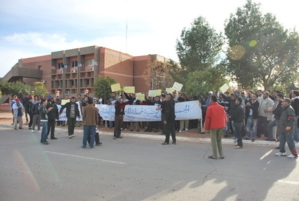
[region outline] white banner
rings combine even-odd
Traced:
[[[138,105],[127,105],[125,108],[125,112],[124,121],[161,121],[161,110],[156,110],[158,106]],[[176,120],[202,119],[202,111],[200,106],[199,101],[189,101],[185,102],[175,103],[175,110]],[[95,106],[99,108],[99,112],[101,116],[104,120],[113,121],[114,121],[115,108],[114,105],[110,105],[98,104]]]

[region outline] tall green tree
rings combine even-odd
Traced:
[[[224,41],[223,37],[221,33],[217,33],[208,23],[203,17],[199,17],[194,20],[190,29],[184,28],[181,34],[180,40],[177,40],[177,44],[176,48],[179,61],[179,65],[171,65],[171,75],[175,81],[182,83],[184,86],[183,90],[188,91],[189,94],[197,95],[200,94],[205,93],[210,90],[214,90],[209,86],[214,86],[212,82],[217,83],[219,81],[222,83],[224,75],[222,74],[226,71],[218,71],[223,65],[221,62],[221,57],[220,57]],[[208,76],[214,75],[214,72],[220,72],[219,76],[210,77]],[[203,82],[205,87],[192,87],[195,86],[200,86]]]
[[[271,13],[262,14],[260,10],[260,4],[254,3],[250,0],[248,0],[243,8],[238,8],[236,13],[231,15],[228,21],[226,22],[225,33],[228,39],[229,47],[227,55],[228,63],[227,71],[244,87],[249,87],[257,85],[262,85],[266,90],[271,86],[279,86],[293,81],[298,76],[299,54],[299,39],[298,32],[286,30],[276,19]]]
[[[101,76],[99,77],[98,77],[94,85],[94,92],[96,97],[100,97],[104,99],[105,100],[109,99],[109,98],[111,95],[111,85],[117,82],[112,78],[107,76]]]

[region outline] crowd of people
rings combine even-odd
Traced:
[[[224,132],[224,137],[232,136],[236,144],[235,149],[243,149],[243,140],[250,140],[253,142],[258,138],[262,137],[266,140],[271,141],[280,141],[279,147],[280,151],[275,155],[280,156],[286,156],[285,143],[287,142],[291,152],[289,158],[297,158],[297,154],[294,143],[299,141],[298,127],[299,115],[299,91],[292,91],[288,97],[277,91],[260,91],[254,92],[247,90],[246,92],[236,91],[230,94],[227,92],[224,93],[211,91],[205,96],[196,97],[188,96],[181,92],[169,94],[165,92],[160,96],[152,97],[148,97],[144,100],[138,100],[135,94],[129,94],[122,92],[116,93],[112,91],[111,96],[107,101],[101,98],[92,98],[85,94],[83,98],[79,93],[77,97],[65,98],[71,100],[62,106],[60,97],[54,97],[40,98],[27,95],[21,101],[16,96],[11,102],[11,107],[13,115],[13,123],[14,129],[22,129],[23,125],[22,118],[24,112],[28,127],[32,132],[39,130],[42,125],[41,143],[48,144],[47,138],[55,140],[55,126],[64,126],[66,122],[59,120],[59,116],[65,108],[67,119],[68,133],[70,140],[74,135],[74,127],[83,125],[84,136],[83,137],[82,148],[86,148],[88,142],[92,149],[95,140],[96,146],[101,144],[98,133],[100,124],[104,123],[107,127],[114,128],[114,139],[121,138],[121,131],[123,130],[153,132],[160,132],[165,135],[165,140],[162,144],[167,146],[172,135],[172,143],[176,145],[176,132],[180,132],[187,131],[191,128],[197,128],[199,120],[175,120],[175,103],[195,100],[199,100],[202,110],[202,116],[205,123],[205,130],[210,133],[213,147],[213,155],[208,158],[216,159],[218,150],[220,158],[224,158],[222,148],[221,139]],[[161,121],[157,122],[123,122],[123,118],[125,114],[124,107],[127,105],[158,105],[157,109],[161,110]],[[115,106],[115,117],[114,121],[103,121],[95,104],[106,104]],[[82,122],[77,122],[76,119],[82,117]],[[59,110],[57,105],[61,105]]]

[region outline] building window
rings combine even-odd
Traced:
[[[78,67],[78,61],[72,61],[71,64],[73,68],[76,67]]]
[[[61,62],[59,63],[58,64],[58,69],[63,69],[64,68],[64,64]]]
[[[85,66],[93,66],[94,64],[94,59],[86,59],[85,62]]]
[[[43,65],[38,65],[38,70],[41,70],[42,66]]]

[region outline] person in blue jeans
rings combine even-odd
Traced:
[[[246,102],[245,105],[245,113],[247,121],[246,122],[246,139],[251,139],[252,142],[254,142],[256,138],[257,130],[257,125],[258,113],[259,103],[257,100],[257,94],[252,94],[251,97],[251,99]]]
[[[48,110],[46,107],[47,103],[48,103],[46,99],[42,99],[41,101],[41,105],[39,109],[40,117],[40,121],[42,124],[41,140],[40,142],[45,145],[47,145],[49,144],[46,139],[47,138],[48,124],[48,115],[47,115],[49,111],[50,111],[54,108],[53,107],[49,107]]]
[[[284,97],[283,95],[279,93],[276,98],[275,107],[273,111],[272,112],[274,115],[274,120],[270,121],[267,126],[268,139],[266,140],[270,141],[274,141],[274,140],[279,138],[278,135],[280,131],[279,130],[279,122],[282,111],[282,103],[281,105],[282,100]],[[273,127],[274,127],[277,126],[277,130],[276,134],[277,136],[273,136]]]
[[[86,148],[88,139],[90,139],[89,145],[92,149],[94,146],[95,137],[96,127],[98,120],[98,108],[94,106],[93,101],[94,100],[90,97],[88,97],[88,102],[87,100],[88,105],[83,108],[83,116],[82,114],[83,122],[83,130],[84,132],[82,144],[82,148]]]

